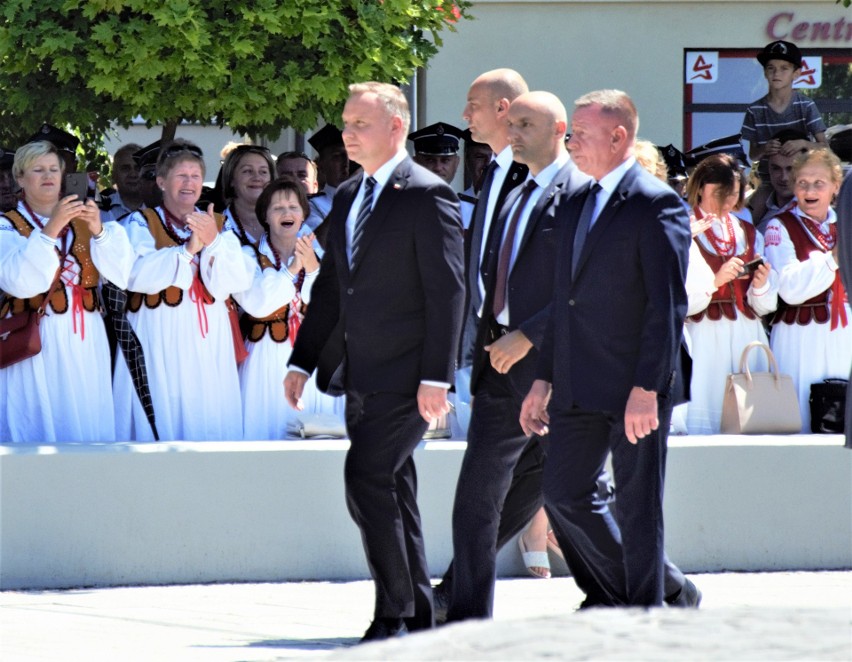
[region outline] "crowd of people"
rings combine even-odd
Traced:
[[[488,71],[471,84],[463,114],[468,131],[440,122],[410,134],[408,104],[395,86],[373,83],[351,85],[341,132],[329,124],[310,139],[318,158],[290,151],[274,159],[265,147],[240,144],[228,150],[214,190],[206,190],[202,150],[188,140],[119,149],[114,160],[115,189],[101,203],[62,193],[70,151],[51,128],[14,152],[10,172],[19,189],[0,218],[0,318],[26,310],[42,312],[40,354],[0,370],[0,442],[283,439],[296,412],[330,412],[345,420],[351,443],[345,470],[347,505],[360,530],[377,589],[375,619],[364,639],[380,639],[448,620],[489,617],[493,609],[496,551],[533,520],[520,544],[531,572],[547,577],[546,545],[562,554],[590,605],[698,605],[702,594],[664,555],[662,514],[665,449],[668,432],[719,433],[726,374],[738,371],[741,352],[753,340],[770,344],[780,368],[796,382],[804,431],[810,431],[809,386],[828,378],[847,378],[852,367],[852,312],[840,275],[835,202],[843,180],[841,161],[825,144],[819,112],[791,87],[802,60],[796,45],[774,41],[759,54],[770,92],[748,110],[742,133],[761,162],[762,184],[749,191],[741,145],[708,149],[686,169],[638,136],[639,114],[626,93],[604,89],[577,99],[572,119],[554,94],[532,91],[512,69]],[[473,402],[452,521],[455,559],[433,596],[423,550],[412,453],[430,423],[448,414],[452,383],[458,404]],[[451,189],[463,141],[469,189],[458,197]],[[617,512],[605,460],[611,455],[619,497]],[[766,370],[765,358],[754,352],[751,369]]]

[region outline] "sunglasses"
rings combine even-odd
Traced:
[[[179,144],[177,145],[173,145],[167,148],[161,153],[159,158],[162,159],[170,157],[180,153],[186,152],[200,159],[203,159],[203,153],[200,148],[193,145],[187,145]]]

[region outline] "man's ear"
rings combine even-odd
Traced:
[[[498,101],[497,110],[497,115],[500,117],[504,117],[507,113],[511,103],[507,98],[502,98]]]

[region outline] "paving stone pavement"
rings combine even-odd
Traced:
[[[365,660],[833,660],[852,661],[852,571],[826,572],[734,573],[690,575],[705,594],[701,610],[649,610],[607,609],[573,612],[582,596],[570,578],[538,579],[502,579],[497,584],[495,621],[463,623],[378,644],[354,646],[370,621],[373,586],[368,581],[264,584],[237,584],[0,592],[0,658],[3,662],[34,661],[159,661],[261,662],[312,658]]]

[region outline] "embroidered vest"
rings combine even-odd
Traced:
[[[82,304],[85,310],[93,312],[100,307],[97,292],[100,275],[92,260],[90,252],[90,242],[93,236],[86,223],[78,218],[74,218],[69,225],[73,238],[69,253],[80,267],[80,285],[83,289],[82,296]],[[0,308],[0,318],[4,318],[10,313],[17,313],[27,310],[38,310],[44,303],[44,295],[40,294],[26,299],[7,297]],[[56,287],[48,302],[54,313],[63,314],[70,310],[66,287]],[[2,214],[12,222],[15,228],[23,237],[28,238],[35,228],[21,213],[15,210],[11,210]],[[59,269],[63,269],[61,263]]]
[[[169,306],[178,306],[183,298],[183,290],[175,286],[170,286],[160,292],[152,294],[146,294],[129,291],[127,309],[132,312],[138,311],[144,302],[147,308],[153,309],[164,303]],[[151,208],[141,210],[147,222],[148,229],[155,241],[156,250],[179,245],[168,233],[164,222],[156,210]],[[214,214],[219,232],[221,232],[225,218],[219,214]],[[215,300],[204,285],[204,293],[211,303]]]
[[[798,305],[789,305],[779,297],[777,310],[772,320],[772,324],[780,323],[805,325],[814,322],[821,324],[828,322],[830,318],[830,311],[828,299],[828,294],[831,288],[829,288],[819,294]],[[801,261],[805,261],[815,249],[825,252],[823,248],[817,244],[811,239],[803,225],[792,211],[787,211],[777,217],[786,229],[795,249],[796,257]]]
[[[722,286],[715,291],[707,308],[689,318],[697,322],[701,321],[705,316],[712,321],[718,321],[723,317],[730,320],[737,319],[737,300],[742,301],[743,307],[740,311],[747,319],[756,319],[758,316],[749,305],[747,299],[747,293],[753,277],[753,273],[748,279],[736,279]],[[753,225],[738,220],[745,234],[747,248],[744,253],[736,255],[746,263],[754,259],[755,236],[756,232]],[[698,246],[701,254],[715,274],[730,257],[721,256],[707,250],[696,237],[694,240]]]
[[[289,321],[291,305],[288,303],[264,318],[256,318],[246,313],[244,317],[244,324],[247,329],[246,336],[250,342],[259,342],[267,332],[272,340],[277,343],[282,343],[290,337],[290,328]],[[257,258],[262,270],[275,267],[269,258],[260,251],[258,245],[253,245]],[[305,272],[301,270],[296,286],[297,291],[301,290]],[[307,306],[302,302],[300,313],[304,314]]]

